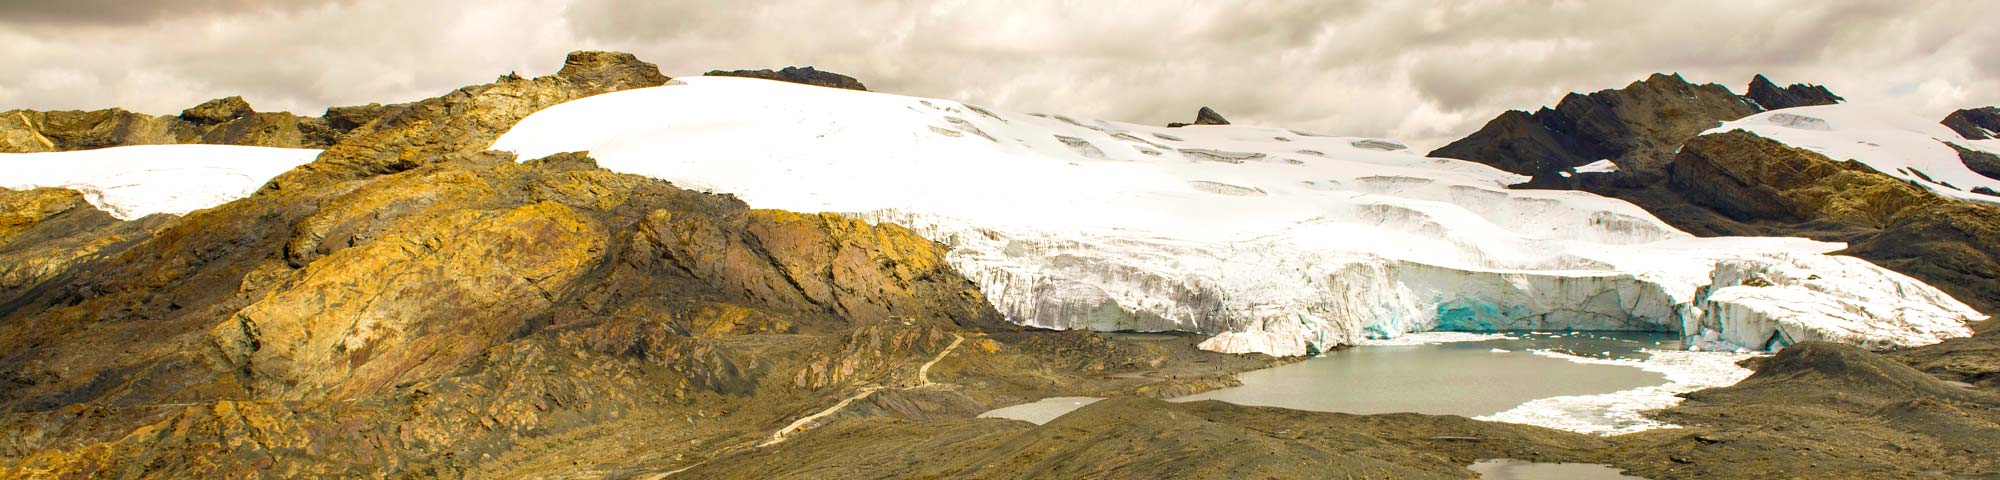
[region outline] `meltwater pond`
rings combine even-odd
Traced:
[[[1646,349],[1680,349],[1678,335],[1668,334],[1524,333],[1505,337],[1493,336],[1483,340],[1405,345],[1367,345],[1335,351],[1297,363],[1239,374],[1244,385],[1178,398],[1174,401],[1219,400],[1243,405],[1270,406],[1304,410],[1365,414],[1399,412],[1477,416],[1497,414],[1536,399],[1611,393],[1668,383],[1665,375],[1636,367],[1636,363],[1650,355]],[[1575,361],[1584,357],[1611,361]],[[1619,364],[1618,359],[1633,360],[1631,365]]]
[[[1647,417],[1644,412],[1676,405],[1680,393],[1735,383],[1752,372],[1735,364],[1751,354],[1684,350],[1676,335],[1635,333],[1514,333],[1505,335],[1437,332],[1418,334],[1337,351],[1297,363],[1239,374],[1242,386],[1177,398],[1172,401],[1220,400],[1239,404],[1362,414],[1394,412],[1465,415],[1484,420],[1529,424],[1593,434],[1616,434],[1670,426]],[[982,415],[1044,423],[1095,399],[1076,397],[1060,397],[994,410]]]

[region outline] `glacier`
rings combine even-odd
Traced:
[[[132,219],[158,213],[183,214],[247,196],[277,175],[313,160],[322,150],[243,146],[189,144],[125,146],[79,151],[28,153],[0,153],[0,164],[8,172],[0,177],[0,188],[19,189],[46,187],[71,188],[83,193],[87,202],[119,219]]]
[[[1197,332],[1213,335],[1204,349],[1286,355],[1423,331],[1587,330],[1676,332],[1704,348],[1768,349],[1806,340],[1838,341],[1880,348],[1927,344],[1971,333],[1966,324],[1986,317],[1927,284],[1850,257],[1828,255],[1844,245],[1796,238],[1699,238],[1674,229],[1633,204],[1582,192],[1506,189],[1528,179],[1471,162],[1421,157],[1391,141],[1238,125],[1167,128],[1056,115],[1006,112],[948,100],[823,88],[756,79],[701,77],[567,102],[532,114],[495,141],[492,148],[531,158],[586,150],[607,169],[665,179],[685,188],[733,194],[757,208],[840,213],[904,225],[951,248],[948,258],[1013,322],[1045,328]]]

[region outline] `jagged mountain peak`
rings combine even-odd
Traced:
[[[1745,96],[1758,103],[1760,107],[1766,110],[1773,110],[1806,106],[1827,105],[1843,102],[1843,98],[1834,94],[1824,86],[1811,84],[1795,84],[1785,87],[1779,87],[1763,74],[1756,74],[1750,83]]]

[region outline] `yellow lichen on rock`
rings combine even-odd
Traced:
[[[382,233],[385,238],[335,252],[305,267],[294,280],[238,313],[238,320],[255,327],[257,349],[246,367],[258,376],[258,389],[284,393],[280,398],[315,396],[347,398],[368,394],[400,381],[438,374],[521,329],[525,313],[554,303],[562,287],[598,263],[605,249],[603,228],[568,207],[550,202],[541,202],[503,212],[470,210],[441,215],[410,216]]]

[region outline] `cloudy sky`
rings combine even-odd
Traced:
[[[171,113],[209,98],[241,94],[259,109],[315,113],[331,105],[404,101],[433,96],[515,70],[527,76],[553,73],[567,50],[630,50],[674,76],[724,69],[809,65],[853,75],[877,91],[955,99],[1018,111],[1049,112],[1148,123],[1191,119],[1197,106],[1210,105],[1234,121],[1340,134],[1393,137],[1429,148],[1471,132],[1500,111],[1549,105],[1566,92],[1618,87],[1654,72],[1679,72],[1692,81],[1722,83],[1741,93],[1753,73],[1764,73],[1781,83],[1821,83],[1854,101],[1889,104],[1932,119],[1961,107],[2000,104],[2000,6],[1984,0],[1800,1],[1723,0],[1631,1],[1040,1],[261,0],[0,0],[0,108],[87,109],[117,106],[149,113]]]

